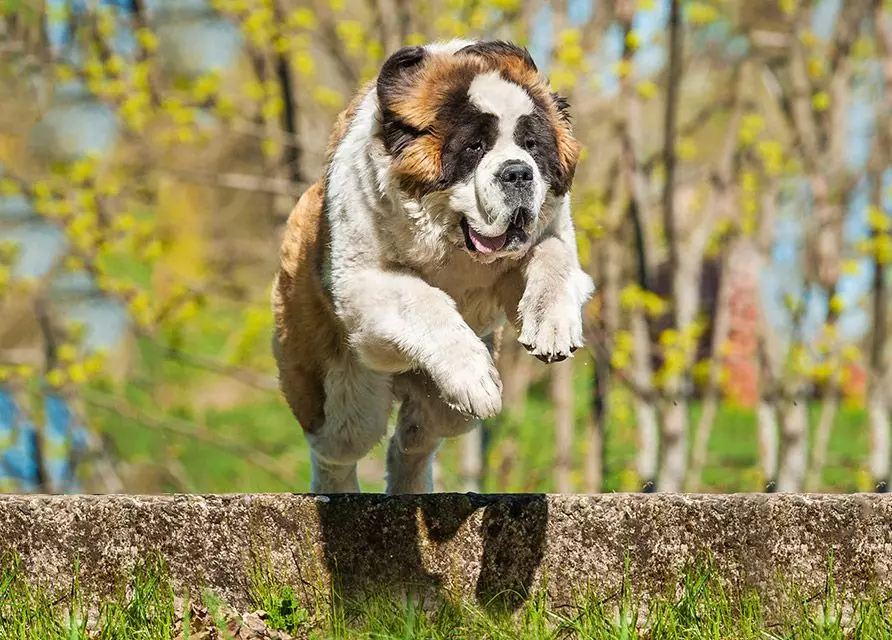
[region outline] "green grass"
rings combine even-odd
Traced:
[[[324,638],[411,639],[517,638],[532,639],[583,638],[597,640],[617,639],[766,640],[854,639],[879,640],[892,637],[892,611],[887,603],[876,600],[843,600],[829,587],[820,598],[791,598],[786,609],[767,615],[756,593],[733,592],[722,586],[715,569],[705,563],[681,578],[675,597],[643,601],[634,597],[635,585],[627,582],[622,592],[604,600],[591,594],[579,596],[573,606],[551,609],[542,593],[532,595],[517,611],[505,612],[470,603],[408,599],[407,603],[373,596],[361,602],[342,602],[337,596],[317,602],[313,612],[302,607],[290,586],[269,581],[264,573],[255,573],[251,591],[255,609],[266,610],[265,625],[298,637]],[[25,582],[17,560],[7,555],[0,566],[0,640],[104,640],[121,639],[170,640],[201,636],[200,631],[216,627],[225,638],[234,614],[209,592],[202,595],[199,606],[178,605],[163,564],[149,557],[134,573],[128,589],[118,589],[115,597],[102,603],[90,624],[77,582],[65,596],[53,598]]]

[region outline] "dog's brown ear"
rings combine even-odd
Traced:
[[[556,92],[552,92],[551,95],[560,116],[565,122],[569,124],[571,120],[570,109],[570,104],[567,98]]]
[[[509,58],[516,58],[520,60],[524,66],[534,72],[538,72],[538,69],[529,51],[525,48],[507,41],[497,40],[491,41],[483,41],[471,44],[464,47],[457,52],[457,55],[466,54],[479,56],[491,62],[496,62],[500,59]]]
[[[379,73],[376,86],[379,102],[383,107],[388,108],[401,94],[405,94],[406,89],[413,76],[417,72],[427,55],[425,48],[420,46],[407,46],[399,49],[386,60]]]
[[[398,155],[423,132],[404,119],[404,109],[400,109],[400,103],[409,92],[410,87],[428,54],[424,48],[419,46],[407,46],[398,50],[386,60],[379,74],[376,87],[380,111],[380,119],[382,130],[382,137],[386,151],[394,156]]]

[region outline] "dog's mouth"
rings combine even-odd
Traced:
[[[460,223],[464,236],[466,247],[470,252],[486,255],[494,253],[524,244],[528,237],[525,227],[530,218],[530,211],[524,207],[518,207],[514,212],[511,220],[505,232],[496,236],[485,236],[471,227],[466,217],[463,217]]]

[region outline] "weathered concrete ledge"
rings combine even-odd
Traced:
[[[708,555],[728,585],[758,589],[768,601],[779,596],[784,582],[793,583],[806,595],[823,592],[830,567],[836,588],[855,596],[892,594],[892,495],[659,495],[619,494],[596,496],[442,494],[430,496],[323,496],[280,494],[192,496],[0,496],[0,552],[11,550],[19,555],[28,578],[59,594],[69,589],[76,557],[80,566],[79,582],[89,597],[105,596],[149,553],[161,553],[178,588],[209,587],[236,607],[250,607],[250,575],[259,566],[271,567],[276,579],[294,585],[304,598],[325,597],[331,585],[347,597],[410,587],[484,603],[500,597],[504,605],[517,606],[522,595],[546,586],[551,600],[562,604],[586,587],[608,596],[621,589],[626,565],[633,590],[642,596],[671,594],[684,570]]]

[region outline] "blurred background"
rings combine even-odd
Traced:
[[[580,257],[599,287],[586,312],[588,350],[550,367],[525,354],[506,330],[501,361],[506,410],[480,431],[443,445],[435,472],[438,491],[885,491],[892,460],[889,289],[892,252],[889,164],[892,105],[892,16],[883,0],[553,0],[44,0],[0,0],[0,492],[158,492],[307,491],[310,465],[302,434],[278,390],[271,352],[270,290],[284,220],[302,190],[318,176],[331,123],[353,93],[398,46],[454,37],[502,38],[525,44],[556,89],[568,97],[584,152],[573,189]],[[364,491],[384,487],[384,442],[359,467]]]

